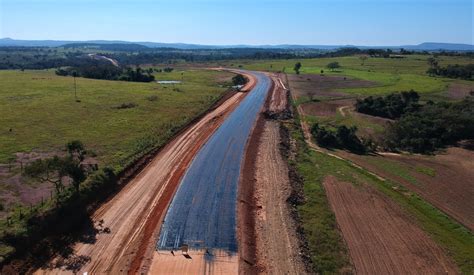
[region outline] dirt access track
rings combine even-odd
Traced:
[[[91,274],[118,274],[129,273],[134,274],[148,271],[156,242],[157,232],[166,212],[168,206],[179,184],[180,180],[196,154],[209,138],[246,96],[246,92],[236,92],[176,137],[161,150],[157,154],[149,164],[114,197],[95,211],[92,217],[95,224],[100,224],[104,228],[109,228],[111,232],[98,234],[94,243],[78,243],[73,246],[74,254],[67,259],[56,258],[50,262],[49,266],[35,272],[37,274],[56,274],[68,272],[72,273],[71,266],[76,264],[73,259],[86,259],[81,267],[74,266],[74,271],[81,273],[87,272]],[[250,81],[244,90],[250,90],[256,82],[255,78],[250,74],[246,74]],[[61,263],[70,263],[65,265]]]
[[[260,137],[256,151],[248,150],[248,154],[256,153],[256,160],[254,164],[254,174],[255,190],[253,195],[256,202],[255,228],[256,234],[256,261],[259,272],[270,274],[306,274],[305,266],[300,255],[300,241],[297,234],[296,223],[292,215],[288,200],[292,191],[287,163],[280,150],[282,139],[280,132],[280,120],[265,119],[256,123],[261,123],[260,132]],[[289,111],[288,92],[279,74],[268,75],[273,79],[274,87],[265,107],[268,114],[281,114]]]

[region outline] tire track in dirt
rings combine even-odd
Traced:
[[[291,188],[288,167],[280,153],[280,133],[279,122],[273,121],[266,121],[264,125],[260,145],[259,144],[256,166],[256,186],[257,212],[256,224],[257,240],[257,257],[259,266],[263,266],[265,273],[272,274],[300,274],[305,273],[305,269],[300,257],[298,254],[299,248],[298,238],[287,200],[291,193]]]
[[[327,176],[323,183],[331,207],[335,214],[337,222],[347,243],[352,261],[358,274],[459,274],[458,269],[439,246],[422,230],[414,222],[400,206],[370,186],[365,184],[358,186],[345,182],[341,182],[332,176]]]

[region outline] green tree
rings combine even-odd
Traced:
[[[243,75],[240,74],[235,75],[232,79],[233,85],[246,85],[244,84],[248,81],[247,80]]]
[[[66,177],[70,178],[75,192],[79,193],[80,184],[87,178],[87,171],[85,165],[82,164],[86,155],[86,151],[82,142],[75,140],[66,144],[67,156],[63,157],[55,156],[51,158],[41,159],[35,161],[25,167],[25,174],[31,177],[39,179],[42,182],[49,182],[53,184],[57,195],[60,195],[64,190],[65,186],[62,180]],[[58,197],[58,203],[59,201],[59,196]]]
[[[438,68],[438,64],[439,64],[437,59],[433,57],[429,57],[427,60],[428,64],[429,64],[430,68]]]
[[[327,67],[329,69],[332,71],[336,69],[341,67],[338,62],[332,62],[328,64]]]
[[[297,73],[295,74],[299,74],[300,72],[300,68],[301,70],[302,64],[299,62],[297,62],[294,66],[294,71]]]

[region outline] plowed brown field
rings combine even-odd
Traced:
[[[457,268],[446,256],[444,252],[425,232],[421,230],[403,210],[394,202],[368,185],[356,186],[350,183],[342,182],[331,176],[325,178],[324,184],[329,202],[335,214],[337,222],[342,232],[348,247],[350,255],[357,274],[459,274]]]
[[[386,178],[393,180],[402,184],[409,189],[415,192],[428,201],[470,229],[474,231],[474,205],[472,201],[474,197],[474,161],[474,152],[465,149],[453,147],[435,156],[410,155],[388,154],[373,156],[364,156],[352,154],[345,152],[338,152],[338,155],[350,160],[357,164]],[[390,162],[405,169],[416,181],[416,183],[412,182],[393,173],[388,169],[384,169],[376,164],[378,159],[382,162]],[[420,168],[428,169],[432,171],[432,175],[420,172]]]

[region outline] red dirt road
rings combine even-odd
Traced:
[[[457,268],[446,256],[444,252],[425,232],[421,230],[401,208],[391,200],[368,185],[356,186],[350,183],[341,182],[329,175],[323,183],[326,190],[327,196],[348,247],[350,255],[357,274],[459,274]]]
[[[103,227],[110,228],[110,233],[97,235],[97,240],[93,243],[79,243],[74,246],[74,257],[90,257],[90,261],[80,268],[80,272],[87,272],[93,274],[141,273],[148,271],[156,241],[156,232],[181,178],[192,159],[196,153],[228,115],[240,102],[245,97],[245,93],[236,93],[174,139],[162,149],[150,163],[110,201],[103,205],[94,213],[92,218],[95,223],[103,222]],[[39,274],[55,274],[67,271],[65,266],[57,265],[63,259],[54,259],[49,267],[35,272]]]

